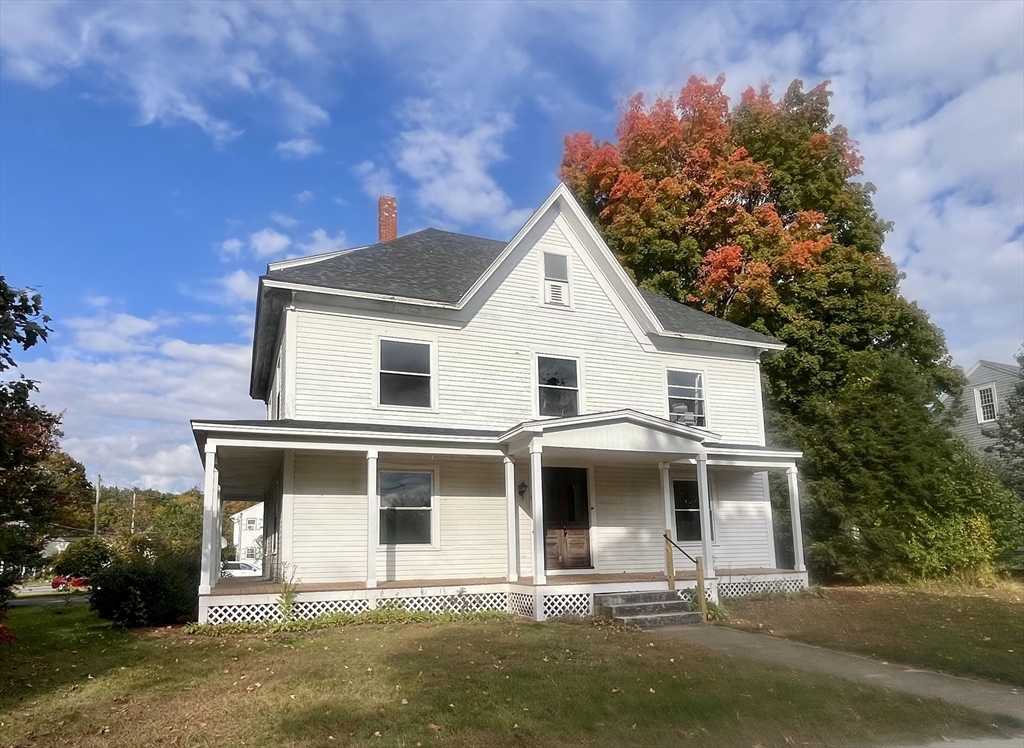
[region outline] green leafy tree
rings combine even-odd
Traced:
[[[152,534],[165,540],[175,553],[196,554],[200,552],[202,541],[203,515],[203,501],[201,493],[195,488],[165,502],[159,509],[153,523]]]
[[[84,465],[73,458],[62,450],[55,450],[44,462],[42,467],[46,472],[53,487],[56,509],[53,519],[53,534],[61,534],[67,531],[91,532],[93,528],[93,512],[94,488],[88,479]]]
[[[72,543],[62,552],[56,558],[52,566],[53,572],[58,575],[90,579],[114,561],[114,553],[106,541],[95,537],[86,537]]]
[[[57,451],[60,417],[31,402],[30,398],[37,385],[22,375],[14,379],[0,378],[0,607],[8,600],[13,585],[20,581],[23,567],[41,566],[40,552],[57,507],[58,499],[53,479],[46,469],[46,461]],[[16,366],[13,355],[15,346],[25,351],[47,338],[49,317],[43,314],[41,297],[31,291],[11,288],[4,277],[0,275],[0,377]]]

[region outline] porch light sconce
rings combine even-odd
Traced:
[[[521,482],[517,488],[518,492],[518,496],[519,496],[521,500],[524,496],[528,488],[527,484],[525,482]]]

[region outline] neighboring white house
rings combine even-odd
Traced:
[[[286,577],[298,584],[298,615],[365,610],[388,598],[415,610],[442,610],[456,596],[471,609],[503,609],[537,618],[592,611],[594,592],[666,590],[666,529],[687,555],[672,548],[674,564],[693,588],[693,558],[703,555],[712,599],[755,591],[806,587],[795,462],[801,454],[765,445],[760,356],[784,347],[772,339],[640,289],[631,281],[564,185],[558,187],[509,243],[428,229],[396,239],[394,199],[382,198],[380,244],[271,264],[259,283],[250,395],[267,403],[267,420],[192,422],[205,467],[205,523],[200,618],[205,621],[252,620],[276,614],[276,583]],[[225,500],[263,501],[264,580],[219,579],[213,540]],[[796,569],[777,569],[767,472],[784,470],[789,476]]]
[[[231,516],[233,528],[233,542],[236,552],[236,561],[245,561],[253,563],[258,566],[262,565],[263,551],[263,529],[264,509],[263,502],[259,502]]]
[[[993,456],[985,452],[985,448],[996,444],[996,438],[985,434],[994,432],[997,418],[1022,375],[1021,368],[1015,364],[1007,364],[980,359],[966,371],[967,385],[964,389],[961,401],[962,412],[954,428],[955,432],[970,445],[973,450],[983,456]]]

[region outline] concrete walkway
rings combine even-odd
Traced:
[[[802,670],[832,675],[852,681],[878,686],[916,696],[943,700],[985,713],[1007,716],[1024,721],[1024,690],[1006,685],[923,670],[900,664],[888,663],[862,656],[714,625],[668,627],[658,630],[674,638],[735,656]]]

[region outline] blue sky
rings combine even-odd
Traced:
[[[12,284],[37,286],[54,321],[50,343],[23,357],[23,371],[41,382],[41,401],[65,414],[66,449],[105,479],[177,490],[197,482],[201,471],[186,419],[261,416],[263,406],[246,398],[255,280],[269,260],[369,243],[376,237],[376,195],[397,194],[402,234],[430,225],[506,239],[554,187],[564,133],[583,129],[611,138],[620,104],[633,92],[672,93],[691,75],[727,75],[730,94],[767,81],[781,91],[793,78],[833,80],[833,110],[860,143],[880,214],[896,224],[886,249],[907,274],[902,288],[943,326],[956,361],[965,367],[980,357],[1008,361],[1024,340],[1024,5],[1017,3],[558,3],[247,3],[5,2],[0,5],[0,270]]]

